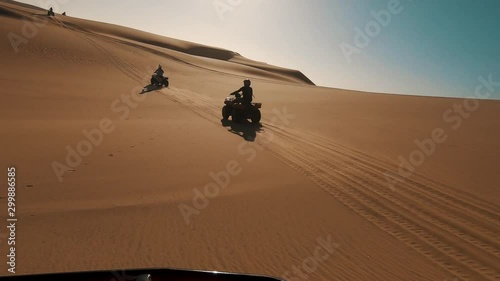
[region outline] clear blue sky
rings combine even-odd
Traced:
[[[494,81],[500,81],[500,0],[399,0],[400,5],[389,10],[388,6],[393,0],[162,0],[53,0],[62,4],[55,12],[67,11],[68,15],[127,26],[171,37],[230,49],[252,59],[300,70],[318,85],[340,88],[392,93],[464,97],[472,95],[478,82],[478,76],[493,74]],[[391,15],[391,20],[378,25],[380,30],[372,29],[374,35],[368,44],[350,56],[350,63],[341,48],[342,42],[355,47],[356,28],[363,30],[375,20],[372,12],[388,11]],[[23,1],[34,5],[50,1]],[[500,99],[500,88],[492,98]]]

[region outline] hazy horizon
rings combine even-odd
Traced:
[[[65,11],[71,16],[125,26],[161,35],[232,50],[248,58],[279,66],[300,70],[318,86],[384,93],[452,97],[472,97],[480,76],[486,77],[491,74],[494,81],[500,81],[500,59],[498,31],[500,20],[496,13],[500,8],[500,1],[487,0],[476,3],[465,0],[450,1],[371,0],[318,0],[313,2],[276,0],[272,1],[219,0],[161,1],[156,0],[134,1],[61,0],[52,2],[57,13]],[[47,8],[46,1],[22,1],[21,2]],[[490,99],[500,99],[500,93],[496,93]]]

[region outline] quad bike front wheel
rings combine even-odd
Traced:
[[[224,120],[228,120],[231,115],[231,111],[229,107],[227,105],[222,108],[222,116]]]

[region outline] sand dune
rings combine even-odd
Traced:
[[[17,273],[33,273],[124,268],[167,267],[256,273],[289,279],[330,280],[498,280],[500,276],[500,196],[498,191],[500,156],[500,101],[485,101],[456,128],[442,117],[459,99],[387,95],[317,87],[300,71],[286,69],[247,59],[232,51],[164,37],[118,26],[57,15],[38,28],[37,34],[21,45],[17,54],[7,39],[0,42],[2,65],[0,69],[1,90],[2,166],[16,165],[17,171]],[[240,87],[245,77],[252,78],[256,100],[263,103],[261,127],[221,121],[221,109],[225,95]],[[0,2],[0,31],[4,38],[11,32],[21,34],[26,21],[45,20],[44,11],[5,0]],[[399,156],[406,158],[420,148],[415,142],[431,139],[435,128],[442,128],[448,138],[411,173],[401,173]],[[97,136],[104,119],[111,128],[81,161],[58,176],[53,169],[54,161],[67,165],[68,149],[73,150],[90,135]],[[201,190],[209,184],[218,184],[217,175],[230,175],[230,170],[239,170],[208,204],[187,217],[181,211],[181,205],[196,208],[194,189]],[[171,87],[139,95],[158,63],[165,66]],[[305,270],[319,246],[327,256],[312,271]],[[7,245],[1,240],[0,249],[7,254]],[[5,207],[7,201],[3,192],[0,202]],[[6,255],[2,253],[1,263],[5,265]],[[9,275],[4,266],[0,274]]]
[[[119,39],[125,39],[130,44],[138,44],[142,43],[149,47],[153,46],[160,47],[163,52],[167,51],[175,51],[197,56],[224,61],[229,61],[249,67],[255,68],[254,74],[264,77],[268,77],[273,74],[281,74],[284,81],[294,81],[302,83],[313,84],[307,77],[297,70],[286,69],[251,60],[243,57],[235,52],[223,49],[165,37],[119,26],[84,20],[69,18],[65,22],[66,26],[70,28],[75,28],[83,31],[97,33],[109,36]]]

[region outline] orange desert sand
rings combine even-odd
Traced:
[[[48,20],[44,10],[6,0],[0,1],[1,105],[2,170],[13,164],[17,169],[16,274],[159,267],[210,270],[259,274],[298,280],[500,280],[500,101],[481,100],[478,109],[461,115],[453,106],[465,100],[370,93],[318,87],[300,72],[253,61],[231,51],[159,36],[123,27],[58,15]],[[252,79],[256,102],[263,102],[261,127],[220,121],[224,97],[241,86],[245,77]],[[2,230],[1,255],[2,275],[7,275],[7,186],[5,182],[0,198]],[[170,79],[170,88],[139,94],[159,62]],[[16,53],[8,36],[23,36]],[[36,31],[28,30],[26,24],[36,22]]]

